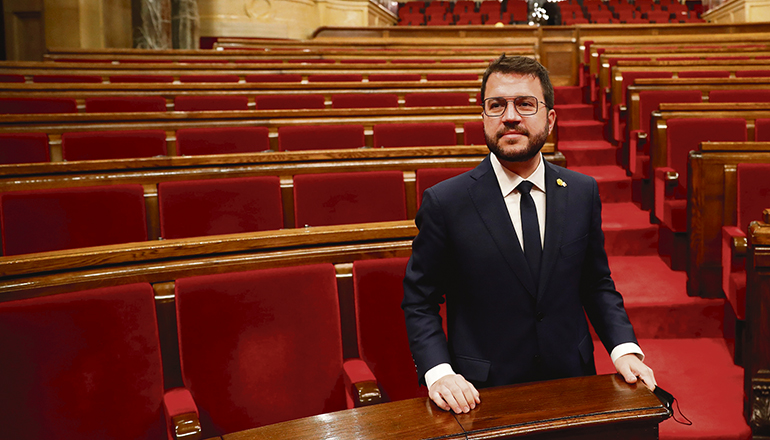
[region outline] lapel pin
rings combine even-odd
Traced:
[[[561,186],[562,187],[566,187],[567,185],[567,183],[560,178],[559,177],[556,181],[557,185]]]

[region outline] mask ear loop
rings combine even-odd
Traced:
[[[673,400],[673,404],[676,405],[676,410],[681,416],[684,420],[685,421],[678,420],[676,416],[676,411],[675,413],[672,409],[672,418],[678,423],[683,425],[690,426],[693,424],[682,412],[677,399],[675,397]],[[672,404],[672,408],[673,410],[673,406]]]

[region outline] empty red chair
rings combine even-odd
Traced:
[[[417,203],[418,208],[420,207],[424,191],[429,188],[440,182],[470,170],[470,168],[428,168],[424,169],[420,169],[416,171],[416,181]]]
[[[483,121],[471,121],[463,123],[464,137],[464,145],[486,145],[486,140],[483,125]]]
[[[364,76],[360,74],[318,74],[314,75],[308,75],[308,82],[361,82]]]
[[[85,99],[85,108],[87,113],[100,112],[166,112],[166,102],[163,97],[141,96],[135,97],[97,97]]]
[[[115,185],[92,187],[61,188],[0,193],[0,219],[2,226],[3,255],[13,255],[141,241],[147,241],[147,228],[143,187],[137,185]]]
[[[221,95],[207,96],[194,96],[185,95],[175,97],[174,102],[174,111],[223,111],[248,110],[248,98],[245,96]]]
[[[0,114],[29,114],[52,113],[74,113],[78,112],[76,100],[72,98],[0,98]]]
[[[465,73],[454,73],[456,74],[449,73],[444,74],[427,74],[425,78],[429,81],[474,81],[479,79],[479,75],[471,73],[463,74]]]
[[[755,141],[762,142],[770,142],[770,119],[764,118],[760,118],[755,120]]]
[[[318,125],[314,126],[291,126],[281,127],[278,129],[279,151],[319,150],[332,149],[350,149],[361,148],[365,146],[365,134],[363,125]]]
[[[287,82],[298,83],[302,81],[302,75],[298,74],[261,74],[257,75],[247,75],[244,80],[248,83],[256,83],[263,82],[267,83],[278,82]]]
[[[34,163],[41,162],[47,162],[50,160],[48,143],[48,136],[44,133],[6,133],[0,135],[0,164]]]
[[[406,220],[406,212],[405,189],[402,171],[375,171],[366,172],[310,174],[296,175],[294,181],[295,227],[318,226]]]
[[[764,102],[770,102],[770,90],[766,89],[732,89],[730,90],[713,90],[709,91],[709,102],[718,103],[728,103],[751,102],[755,102],[759,103]]]
[[[91,75],[33,75],[33,83],[102,83],[102,79],[101,76]]]
[[[172,83],[174,79],[173,76],[163,75],[110,75],[109,79],[110,83]]]
[[[25,439],[48,438],[70,439],[81,438],[105,438],[121,440],[169,438],[164,420],[164,404],[187,404],[196,410],[189,394],[182,391],[186,398],[181,403],[179,389],[169,392],[170,401],[164,401],[163,372],[153,289],[148,283],[142,283],[59,294],[0,303],[0,349],[4,355],[0,369],[0,389],[4,390],[0,403],[0,421],[5,438]]]
[[[62,135],[62,154],[64,159],[69,161],[117,159],[164,156],[167,154],[166,135],[164,130],[128,130],[126,131],[67,132]]]
[[[744,77],[770,77],[770,70],[735,70],[735,76],[739,78]]]
[[[511,14],[514,21],[521,22],[526,22],[528,19],[529,10],[528,12],[528,2],[521,0],[509,0],[506,4],[506,11]]]
[[[314,265],[278,268],[177,279],[175,285],[181,367],[185,385],[191,392],[200,411],[204,438],[280,422],[349,408],[354,400],[351,388],[356,379],[376,380],[360,359],[343,360],[340,318],[335,269],[331,264]]]
[[[179,79],[181,83],[235,83],[239,82],[239,77],[236,75],[181,75]]]
[[[354,94],[338,94],[332,95],[332,108],[395,108],[399,106],[397,95],[388,93],[358,93]]]
[[[440,146],[457,145],[457,138],[454,123],[450,122],[437,122],[433,123],[407,123],[375,124],[373,127],[373,139],[375,148],[391,147]]]
[[[22,75],[12,74],[1,74],[0,77],[0,83],[24,83],[26,78]]]
[[[323,95],[260,95],[255,97],[256,109],[268,109],[272,110],[279,109],[321,109],[325,108],[325,100]]]
[[[618,142],[623,141],[622,137],[626,131],[626,119],[622,114],[621,107],[627,107],[627,90],[629,85],[633,84],[636,79],[643,78],[669,78],[673,77],[673,72],[643,71],[631,71],[627,72],[623,72],[621,86],[621,90],[620,103],[615,105],[610,109],[610,106],[614,98],[608,96],[604,93],[600,93],[601,107],[604,118],[610,116],[610,110],[612,111],[612,124],[613,134]]]
[[[434,107],[457,106],[466,106],[470,105],[470,96],[466,93],[456,93],[448,92],[444,93],[440,92],[428,92],[426,93],[407,93],[404,98],[405,102],[405,107]]]
[[[652,23],[668,23],[671,17],[671,13],[668,11],[655,10],[653,11],[649,11],[646,13],[648,20]]]
[[[179,155],[199,155],[222,154],[251,153],[261,152],[270,149],[269,129],[265,127],[216,127],[214,128],[183,128],[176,131],[176,139],[177,151]]]
[[[368,78],[370,82],[395,81],[421,81],[421,74],[369,74]]]
[[[168,182],[163,182],[158,185],[161,237],[168,239],[282,229],[283,225],[282,207],[279,178],[275,176],[252,177]]]

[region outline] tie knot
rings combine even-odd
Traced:
[[[524,180],[524,181],[520,182],[517,188],[518,191],[525,194],[529,194],[531,190],[534,185],[532,182]]]

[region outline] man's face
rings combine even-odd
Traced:
[[[528,75],[508,74],[496,72],[488,77],[486,85],[485,98],[498,97],[505,97],[510,99],[502,116],[492,117],[483,114],[484,130],[487,146],[501,161],[516,162],[525,162],[533,158],[541,149],[554,126],[556,114],[554,110],[548,110],[544,104],[544,97],[539,79]],[[521,116],[515,109],[512,99],[519,96],[535,96],[539,102],[537,113],[531,116]]]

